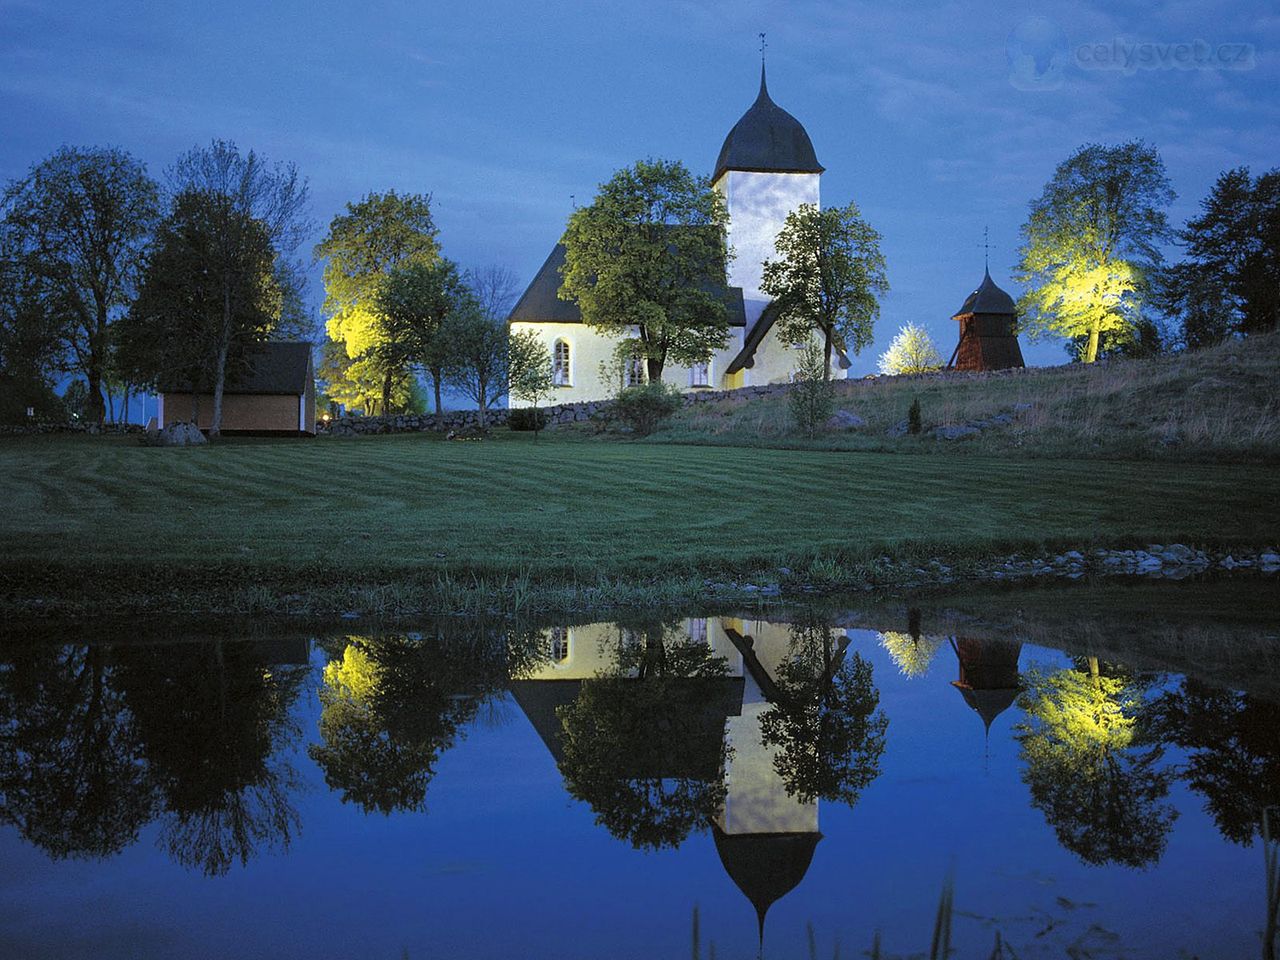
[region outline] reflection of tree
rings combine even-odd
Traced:
[[[138,831],[151,815],[152,805],[146,770],[140,762],[140,746],[118,692],[113,687],[107,649],[100,647],[68,646],[40,646],[15,652],[0,668],[0,820],[14,824],[25,838],[54,857],[106,857],[136,841]]]
[[[925,675],[938,651],[948,638],[942,635],[922,635],[918,633],[885,632],[880,634],[880,642],[903,674],[911,679]]]
[[[326,665],[321,692],[320,742],[308,748],[311,756],[323,769],[327,784],[367,812],[411,811],[424,809],[426,791],[439,757],[453,745],[464,725],[476,715],[479,704],[505,681],[504,648],[481,634],[453,637],[438,636],[423,640],[401,636],[351,637],[340,658]]]
[[[298,732],[287,715],[305,677],[305,667],[267,666],[253,643],[208,643],[119,648],[120,686],[135,722],[163,818],[162,841],[175,861],[216,876],[227,872],[236,861],[244,864],[262,848],[286,848],[299,822],[288,795],[296,786],[296,774],[279,755]]]
[[[1017,727],[1025,768],[1022,777],[1031,789],[1032,803],[1042,811],[1062,845],[1090,865],[1113,862],[1139,868],[1153,865],[1162,855],[1176,811],[1162,800],[1167,794],[1171,773],[1157,769],[1161,751],[1139,724],[1144,707],[1143,685],[1131,677],[1101,668],[1095,657],[1073,667],[1048,673],[1028,672],[1019,702],[1028,719]]]
[[[879,775],[888,720],[878,708],[879,696],[873,682],[872,665],[857,653],[847,657],[843,645],[836,644],[829,626],[812,622],[792,625],[789,655],[776,669],[772,689],[765,691],[773,705],[760,717],[763,742],[776,750],[774,766],[786,784],[787,792],[807,802],[819,799],[855,804],[861,792]]]
[[[722,804],[725,791],[723,780],[726,665],[723,658],[715,657],[705,645],[692,643],[661,625],[647,625],[638,629],[623,629],[615,673],[584,681],[575,701],[556,710],[562,727],[562,770],[569,794],[591,805],[599,823],[615,836],[641,848],[677,847],[692,831],[704,828]]]
[[[1205,796],[1207,808],[1223,834],[1233,842],[1248,845],[1261,832],[1263,810],[1280,802],[1280,706],[1243,694],[1212,688],[1189,678],[1177,690],[1164,694],[1153,703],[1161,735],[1189,753],[1183,774],[1192,788]]]

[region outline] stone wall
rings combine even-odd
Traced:
[[[101,427],[95,423],[75,421],[69,422],[38,421],[18,424],[0,424],[0,437],[15,436],[28,436],[67,433],[106,434],[121,434],[142,432],[144,428],[137,424],[108,424]]]
[[[317,425],[319,433],[340,436],[429,431],[436,429],[435,416],[429,413],[367,417],[359,416],[340,417]],[[548,427],[587,421],[606,410],[612,401],[606,400],[594,400],[540,407]],[[773,384],[746,387],[730,390],[693,390],[682,395],[685,405],[729,399],[743,400],[775,394],[788,389],[790,384]],[[473,410],[445,412],[441,427],[446,433],[478,426],[478,412]],[[502,407],[488,410],[487,423],[489,427],[506,427],[511,411]]]

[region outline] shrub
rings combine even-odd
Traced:
[[[920,402],[917,396],[909,409],[908,418],[908,433],[915,435],[921,434],[922,429],[922,423]]]
[[[546,427],[547,417],[545,411],[534,408],[516,408],[510,410],[508,422],[510,429],[514,431],[539,431]]]
[[[674,414],[684,403],[679,389],[660,382],[629,387],[620,391],[610,408],[612,418],[642,437],[652,433],[660,423]]]
[[[834,385],[828,378],[824,350],[811,340],[800,349],[793,383],[788,397],[792,415],[797,425],[809,438],[813,438],[831,416],[834,404]]]
[[[914,324],[908,324],[903,326],[879,361],[879,372],[889,375],[915,374],[928,372],[942,368],[943,361],[926,329]]]

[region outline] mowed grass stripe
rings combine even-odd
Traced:
[[[274,569],[320,564],[356,571],[397,569],[558,576],[570,570],[639,577],[909,542],[965,551],[1043,540],[1082,543],[1140,538],[1262,543],[1277,540],[1280,482],[1267,467],[984,458],[556,441],[518,436],[482,443],[443,443],[421,437],[377,437],[354,441],[228,443],[194,450],[161,450],[101,439],[78,438],[0,443],[0,489],[12,505],[0,520],[0,543],[8,560],[91,566],[126,562],[198,569],[203,565]]]

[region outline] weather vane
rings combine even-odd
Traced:
[[[989,228],[984,225],[984,270],[989,270]]]
[[[760,41],[760,50],[762,62],[763,63],[765,56],[765,49],[767,45],[766,40],[766,35],[763,31],[758,34]]]

